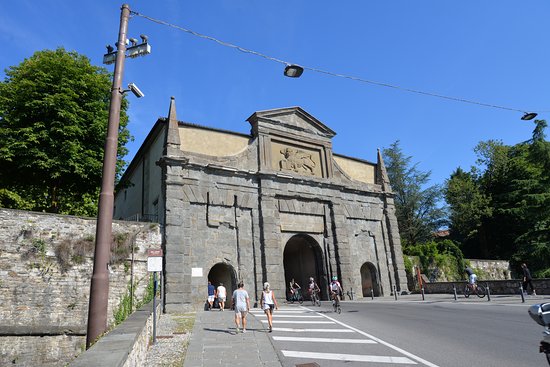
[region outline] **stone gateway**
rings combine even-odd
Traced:
[[[176,312],[202,306],[207,298],[207,285],[209,280],[216,286],[223,282],[229,295],[243,279],[252,300],[259,301],[263,283],[268,281],[279,299],[288,297],[290,280],[295,279],[304,289],[310,277],[315,278],[321,289],[321,299],[328,299],[328,286],[332,276],[337,276],[346,292],[353,292],[356,297],[380,296],[408,292],[405,272],[392,192],[380,151],[376,163],[334,154],[331,140],[336,133],[298,106],[257,112],[247,119],[252,128],[249,135],[209,128],[177,121],[175,101],[172,97],[168,118],[158,120],[122,178],[115,199],[115,219],[157,220],[163,228],[165,306],[166,312]]]

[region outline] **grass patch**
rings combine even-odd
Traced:
[[[184,333],[189,333],[192,331],[195,321],[196,313],[192,312],[194,313],[174,314],[172,317],[176,323],[176,327],[174,329],[173,333],[183,334]]]

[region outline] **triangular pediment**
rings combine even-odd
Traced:
[[[256,112],[247,119],[252,126],[252,130],[254,135],[263,129],[284,131],[290,133],[295,133],[301,135],[306,134],[330,139],[337,134],[320,121],[299,107],[291,107],[287,108],[283,108],[261,111]]]

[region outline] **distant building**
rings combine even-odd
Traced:
[[[175,101],[172,97],[168,117],[157,121],[122,178],[115,199],[115,219],[158,220],[164,231],[164,261],[165,307],[168,312],[184,310],[205,303],[208,279],[216,285],[223,281],[230,295],[238,280],[243,280],[252,298],[258,300],[263,282],[268,281],[281,299],[287,294],[289,281],[293,278],[304,287],[311,275],[321,286],[323,300],[328,298],[328,285],[332,276],[337,276],[346,292],[353,289],[356,297],[390,295],[393,291],[408,292],[407,283],[392,193],[380,151],[376,163],[333,154],[331,139],[336,133],[299,107],[285,108],[256,112],[247,119],[252,128],[249,135],[215,129],[177,121]]]

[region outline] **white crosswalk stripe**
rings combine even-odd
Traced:
[[[336,353],[318,353],[314,352],[292,351],[282,350],[283,355],[289,357],[293,357],[313,359],[336,360],[348,362],[373,362],[382,363],[405,364],[417,364],[417,363],[408,358],[404,357],[382,356],[370,355],[342,354]]]
[[[329,333],[354,333],[354,331],[353,330],[345,329],[316,329],[294,328],[279,328],[273,327],[273,331],[288,332],[293,332],[297,333],[302,332],[310,332]]]
[[[376,342],[372,340],[365,339],[333,338],[324,338],[302,337],[293,337],[277,336],[273,336],[273,339],[277,341],[286,341],[309,342],[319,342],[334,343],[357,344],[376,344]]]
[[[301,320],[278,320],[274,319],[273,322],[274,325],[279,324],[335,324],[334,322],[330,321],[313,321],[305,320],[307,321]],[[269,321],[267,320],[259,320],[263,323],[267,323]]]

